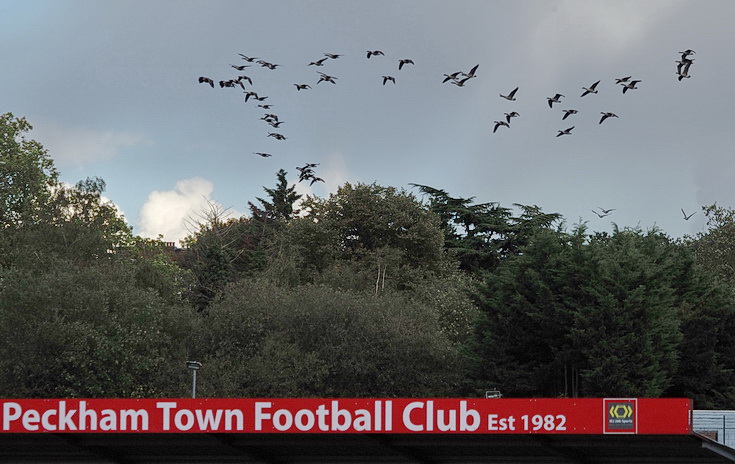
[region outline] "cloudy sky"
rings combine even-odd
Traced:
[[[609,230],[613,222],[620,226],[658,227],[675,238],[701,231],[705,221],[701,211],[685,222],[681,210],[691,213],[710,203],[735,208],[735,96],[731,81],[735,71],[735,1],[454,0],[186,1],[0,0],[0,111],[26,117],[34,127],[31,136],[45,145],[67,183],[95,176],[107,181],[106,196],[121,208],[136,234],[176,241],[186,235],[185,220],[211,201],[242,215],[264,186],[273,187],[278,169],[287,169],[291,183],[298,180],[296,167],[313,162],[324,183],[298,184],[299,192],[326,196],[344,182],[365,182],[411,189],[410,183],[426,184],[480,202],[534,204],[563,215],[570,225],[584,220],[592,230]],[[244,73],[254,82],[245,86],[274,106],[268,112],[245,100],[243,90],[197,83],[199,75],[225,81]],[[696,50],[689,79],[677,80],[676,63],[683,49]],[[462,87],[442,82],[444,75],[478,66],[476,76]],[[629,76],[642,81],[624,95],[614,78]],[[521,115],[493,134],[494,122],[513,110]],[[243,60],[238,53],[281,65],[273,70]],[[319,67],[307,65],[327,53],[343,54]],[[284,123],[276,130],[260,118],[272,112]],[[598,93],[581,98],[582,88],[599,80]],[[600,220],[591,209],[615,208],[611,215]],[[546,98],[557,93],[567,96],[550,109]],[[319,81],[318,71],[337,77],[336,84]],[[519,86],[515,102],[499,98]],[[559,130],[574,126],[571,136],[555,137]],[[618,114],[599,125],[601,111]],[[580,111],[562,122],[562,109]],[[381,50],[385,56],[366,57],[367,50]],[[395,83],[382,84],[382,75],[395,76]],[[399,58],[415,62],[398,70]],[[269,132],[282,133],[286,141],[267,136]],[[309,84],[311,88],[297,92],[295,84]],[[239,72],[230,65],[253,65]],[[271,153],[263,159],[253,152]]]

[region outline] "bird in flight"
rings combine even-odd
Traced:
[[[268,134],[268,137],[273,137],[278,140],[286,140],[286,137],[279,133],[272,133],[272,132]]]
[[[318,66],[323,66],[324,62],[329,58],[327,57],[323,58],[322,58],[316,61],[311,62],[310,61],[309,66],[313,65]]]
[[[384,86],[388,81],[391,81],[394,85],[395,83],[395,78],[391,76],[384,76],[386,75],[382,76],[383,81],[382,81]]]
[[[460,74],[464,74],[460,71],[455,72],[450,74],[444,74],[445,78],[442,82],[443,83],[445,83],[450,80],[455,81],[457,80]]]
[[[605,209],[601,207],[598,206],[597,208],[602,212],[602,214],[608,215],[609,214],[616,209],[613,208],[611,209]]]
[[[329,58],[333,59],[337,59],[341,56],[344,56],[340,54],[335,54],[325,53],[324,55],[328,57]]]
[[[515,95],[519,88],[520,87],[517,87],[511,91],[508,95],[504,95],[500,94],[500,97],[510,101],[516,101]]]
[[[463,87],[465,83],[471,79],[471,77],[466,77],[460,80],[454,79],[456,80],[452,80],[451,84],[457,85],[459,87]]]
[[[624,84],[628,82],[632,77],[633,76],[625,76],[627,77],[617,78],[615,80],[616,82],[614,83],[619,84]]]
[[[198,78],[198,82],[201,83],[205,83],[209,84],[213,89],[214,87],[214,82],[211,78],[205,77],[204,78],[203,76]]]
[[[320,76],[321,76],[317,83],[317,84],[323,81],[330,82],[334,84],[336,84],[335,80],[338,78],[331,76],[330,76],[324,73],[319,72]]]
[[[269,110],[274,105],[270,104],[258,104],[257,106],[264,109]]]
[[[271,157],[272,155],[268,153],[258,152],[252,152],[255,154],[262,157]]]
[[[510,124],[511,117],[512,118],[521,116],[520,115],[520,114],[514,111],[510,113],[504,113],[507,123]]]
[[[414,65],[414,62],[410,59],[400,59],[398,68],[400,71],[405,64],[409,64]]]
[[[688,59],[688,56],[694,54],[696,54],[696,52],[690,49],[687,49],[687,50],[679,52],[680,54],[681,52],[682,60],[684,60]]]
[[[685,212],[682,207],[681,211],[683,215],[684,219],[688,221],[692,216],[696,214],[696,211],[688,215]]]
[[[294,85],[298,91],[303,90],[310,89],[311,87],[307,84],[294,84]]]
[[[243,86],[242,81],[244,80],[248,82],[251,86],[253,85],[252,80],[251,78],[245,75],[239,75],[236,80],[241,86],[242,88]]]
[[[608,118],[613,117],[617,118],[619,117],[615,114],[611,112],[601,112],[602,116],[598,124],[602,124],[602,122]]]
[[[604,212],[600,213],[594,210],[590,210],[600,218],[603,218],[609,215],[610,214],[609,212],[607,213]]]
[[[377,55],[384,56],[384,54],[382,51],[378,50],[373,50],[375,51],[367,51],[367,56],[368,60],[371,56]]]
[[[571,127],[566,129],[562,131],[563,130],[558,130],[558,134],[555,136],[558,137],[564,135],[571,135],[571,131],[573,130],[575,126],[573,126]]]
[[[553,103],[560,103],[560,98],[565,97],[564,95],[558,93],[553,97],[547,97],[547,100],[550,108],[553,108]]]
[[[266,67],[271,70],[273,70],[282,65],[266,62],[262,60],[258,62],[260,63],[262,67]]]
[[[477,64],[471,69],[469,73],[465,74],[466,78],[468,78],[468,79],[476,77],[475,73],[477,70],[479,66],[479,64]]]
[[[494,121],[495,124],[493,132],[494,134],[500,126],[509,127],[510,127],[508,122],[504,121]]]
[[[238,53],[242,58],[244,60],[248,62],[252,62],[257,59],[260,59],[257,57],[249,57],[243,54],[239,53]]]
[[[625,94],[627,90],[634,90],[638,89],[636,86],[637,83],[642,82],[641,80],[633,80],[623,86],[622,92]]]
[[[249,65],[235,65],[231,64],[230,66],[235,69],[239,71],[243,71],[246,68],[251,66]]]
[[[600,79],[598,81],[592,84],[589,88],[585,87],[583,87],[584,93],[580,96],[583,97],[591,93],[597,94],[599,92],[596,90],[596,86],[600,83]]]
[[[565,120],[568,116],[579,113],[578,112],[578,110],[572,109],[566,109],[568,110],[563,110],[564,114],[564,115],[561,120]]]

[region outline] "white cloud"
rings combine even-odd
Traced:
[[[69,126],[46,120],[37,120],[33,119],[33,138],[41,142],[51,155],[57,165],[62,166],[81,166],[101,160],[108,159],[116,156],[120,149],[150,143],[144,136],[128,132],[112,131],[96,131],[80,126]]]
[[[151,238],[155,238],[162,234],[164,241],[178,242],[191,233],[192,221],[196,222],[201,214],[209,210],[211,206],[222,208],[219,204],[211,199],[211,195],[214,190],[214,183],[202,178],[194,178],[178,181],[172,191],[153,191],[139,213],[138,226],[140,236]],[[243,216],[242,213],[229,209],[224,213],[227,218]]]

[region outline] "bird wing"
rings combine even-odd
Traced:
[[[520,87],[516,87],[508,96],[511,98],[513,98],[518,90],[519,88]]]

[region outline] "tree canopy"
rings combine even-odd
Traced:
[[[563,217],[534,205],[510,205],[453,196],[441,189],[417,184],[420,194],[378,184],[346,183],[326,198],[298,195],[285,170],[277,171],[275,187],[264,187],[265,197],[247,201],[251,215],[233,218],[214,202],[191,219],[191,233],[181,249],[170,249],[159,240],[137,238],[113,205],[104,200],[105,181],[92,177],[72,185],[61,183],[51,157],[39,143],[28,138],[29,123],[8,113],[0,117],[0,394],[7,397],[168,397],[185,395],[188,388],[185,360],[201,360],[200,393],[205,396],[468,396],[494,387],[507,396],[683,396],[693,398],[697,407],[734,408],[735,336],[735,212],[713,205],[704,209],[709,229],[693,237],[675,241],[660,230],[616,228],[610,233],[590,232],[584,223],[566,231]]]

